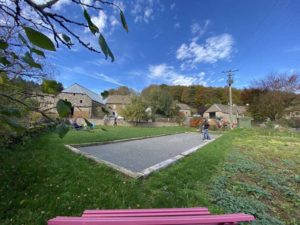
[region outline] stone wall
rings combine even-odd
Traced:
[[[105,106],[97,102],[93,101],[92,104],[92,118],[97,118],[102,119],[105,115],[104,111],[103,113],[103,108],[105,108]]]
[[[107,103],[107,108],[109,108],[109,111],[110,109],[112,115],[119,116],[120,116],[122,111],[126,106],[126,104],[113,104]]]
[[[118,126],[129,126],[148,127],[166,127],[175,126],[179,126],[179,124],[178,123],[170,122],[150,122],[138,123],[123,121],[125,120],[118,119],[117,122]],[[99,125],[114,126],[114,120],[113,118],[104,120],[105,119],[96,119],[92,118],[88,120],[95,125]],[[77,119],[77,121],[76,122],[81,125],[85,125],[85,121],[82,119]]]
[[[184,116],[189,117],[191,116],[191,110],[184,110],[180,109],[179,112],[183,113]]]
[[[73,118],[91,118],[92,116],[92,101],[88,96],[84,94],[72,93],[60,93],[56,98],[66,100],[70,102],[74,108],[73,114]]]

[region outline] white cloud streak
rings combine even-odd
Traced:
[[[143,23],[148,23],[155,18],[154,15],[155,10],[159,9],[162,10],[162,6],[158,4],[155,5],[156,2],[159,3],[159,1],[151,0],[136,0],[132,2],[132,8],[131,13],[134,17],[134,22],[136,23],[140,23],[145,22]]]
[[[188,75],[180,73],[177,72],[173,66],[168,66],[167,64],[163,63],[162,64],[154,65],[150,65],[148,69],[148,77],[152,80],[158,80],[165,83],[175,85],[179,85],[188,86],[194,84],[200,84],[205,86],[208,84],[205,80],[205,74],[204,72],[200,72],[199,74],[192,75]]]
[[[73,67],[72,68],[60,65],[57,65],[63,69],[64,73],[62,76],[63,77],[68,77],[70,76],[68,74],[72,73],[72,74],[76,73],[81,75],[99,80],[101,80],[110,83],[120,86],[124,86],[124,84],[123,84],[117,80],[113,78],[110,77],[112,76],[108,76],[102,73],[91,73],[87,71],[84,67],[77,66]]]
[[[208,28],[211,23],[211,21],[209,20],[205,20],[204,24],[201,26],[198,22],[194,22],[191,26],[191,32],[194,36],[193,40],[196,41],[205,34]]]
[[[172,3],[170,6],[171,11],[172,10],[176,7],[176,3]]]
[[[211,37],[206,39],[205,43],[199,44],[194,40],[189,44],[184,43],[177,49],[176,56],[177,59],[183,62],[181,65],[181,69],[189,69],[195,68],[197,64],[202,63],[208,63],[213,64],[220,60],[227,59],[229,58],[232,52],[234,42],[233,37],[229,34],[225,33],[220,35]]]

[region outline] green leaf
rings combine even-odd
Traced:
[[[25,62],[31,67],[42,69],[42,66],[40,64],[36,63],[32,57],[29,52],[26,52],[24,57],[22,57],[23,61]]]
[[[300,183],[300,175],[295,175],[295,179],[297,183]]]
[[[128,32],[128,28],[124,14],[122,10],[120,10],[120,16],[122,24],[124,29]]]
[[[9,79],[6,72],[4,71],[0,71],[0,83],[1,85],[6,84],[9,82]]]
[[[19,117],[17,118],[21,117],[21,113],[19,109],[15,108],[7,107],[4,106],[0,108],[0,114],[8,116],[10,116]]]
[[[111,58],[111,62],[114,62],[115,59],[114,56],[109,47],[108,48],[108,53]]]
[[[61,118],[65,118],[69,116],[70,116],[72,108],[72,104],[70,102],[60,99],[57,103],[56,105],[57,111],[59,115]]]
[[[33,48],[31,48],[30,51],[45,58],[45,55],[43,51]]]
[[[19,58],[14,52],[10,52],[10,53],[14,59],[19,59]]]
[[[84,119],[88,127],[91,127],[89,128],[93,127],[93,124],[85,118]]]
[[[100,33],[99,40],[99,44],[101,48],[101,49],[104,54],[107,60],[108,55],[109,57],[110,55],[112,63],[114,60],[114,56],[106,42],[104,36],[101,34]]]
[[[28,47],[29,47],[29,46],[25,38],[24,38],[19,32],[18,37],[22,42],[22,43]]]
[[[6,66],[10,65],[10,62],[5,58],[7,57],[1,56],[0,57],[0,63],[4,65],[5,66]]]
[[[87,11],[88,10],[84,9],[84,16],[86,20],[88,23],[89,28],[92,33],[94,34],[99,32],[99,30],[97,26],[92,22],[90,16]]]
[[[4,50],[8,48],[8,43],[3,40],[0,39],[0,49],[3,49]]]
[[[68,133],[69,129],[69,127],[63,122],[59,124],[58,124],[56,128],[56,132],[57,132],[60,138],[62,138]]]
[[[62,34],[62,37],[66,43],[71,44],[71,38],[68,36],[64,34]]]
[[[107,60],[108,54],[108,47],[104,38],[102,34],[100,34],[99,39],[99,44],[104,55],[105,55],[105,56]]]
[[[31,43],[39,47],[47,50],[54,51],[56,50],[55,47],[50,38],[49,38],[45,35],[44,34],[29,27],[24,27],[25,32],[27,36]]]

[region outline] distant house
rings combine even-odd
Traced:
[[[175,105],[179,108],[179,112],[180,112],[187,117],[190,117],[191,115],[191,107],[189,105],[182,103],[178,103]]]
[[[75,118],[100,118],[104,116],[103,107],[105,107],[104,101],[103,100],[101,96],[90,90],[76,83],[71,86],[65,89],[59,94],[56,96],[56,100],[62,99],[71,102],[72,106],[72,117]]]
[[[109,95],[107,99],[105,100],[106,104],[106,106],[112,113],[112,115],[116,116],[120,115],[120,111],[125,108],[125,107],[131,103],[131,96],[129,95]]]
[[[229,105],[217,104],[213,104],[212,106],[207,109],[204,113],[203,117],[211,119],[221,118],[225,121],[230,121],[230,110]],[[245,106],[238,106],[234,105],[232,109],[232,115],[233,123],[237,123],[237,118],[240,117],[244,117],[246,112],[247,111]]]

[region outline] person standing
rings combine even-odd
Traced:
[[[117,126],[117,117],[115,115],[114,120],[114,126]]]
[[[203,140],[210,140],[211,139],[208,132],[209,126],[210,126],[207,119],[205,119],[203,126]]]

